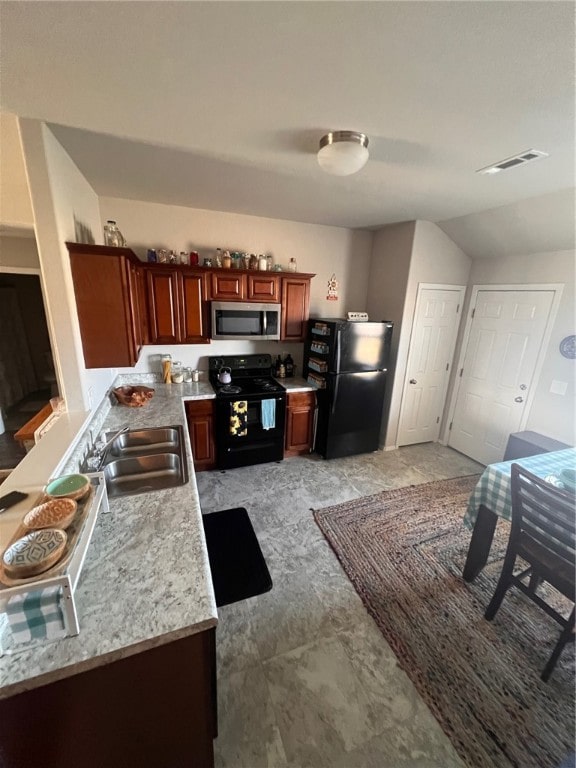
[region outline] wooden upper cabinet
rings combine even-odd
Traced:
[[[133,253],[130,249],[122,248],[112,249],[100,246],[71,243],[66,243],[70,256],[71,269],[86,368],[132,367],[136,364],[143,339],[143,327],[145,323],[145,310],[138,298],[137,273],[131,271]]]
[[[155,344],[163,344],[178,343],[180,339],[179,290],[178,272],[168,266],[166,267],[146,268],[147,295],[148,299],[150,326],[150,343]]]
[[[150,324],[150,344],[196,343],[209,343],[206,295],[206,278],[205,274],[176,269],[170,266],[154,266],[146,269],[147,290]]]
[[[305,341],[309,314],[310,290],[310,282],[311,276],[303,277],[282,277],[282,318],[281,339],[288,341]]]
[[[246,296],[247,275],[236,271],[232,272],[228,270],[219,270],[211,274],[211,298],[217,300],[244,300]]]
[[[208,306],[206,302],[206,276],[202,274],[191,274],[183,271],[180,275],[180,342],[185,343],[210,343],[208,325]]]
[[[270,274],[263,271],[263,273],[253,273],[247,275],[247,299],[249,300],[273,303],[280,303],[280,284],[281,280],[280,276]]]

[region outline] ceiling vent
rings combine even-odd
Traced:
[[[482,174],[495,174],[523,164],[548,157],[548,153],[531,149],[519,154],[478,170],[475,172]]]

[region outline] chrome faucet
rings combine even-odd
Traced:
[[[112,444],[118,437],[129,429],[129,425],[127,424],[118,429],[104,444],[95,444],[92,456],[87,459],[87,466],[93,471],[100,471],[102,468],[107,455],[108,450]]]

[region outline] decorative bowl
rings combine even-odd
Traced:
[[[54,528],[33,531],[16,541],[7,548],[3,555],[3,564],[5,572],[12,578],[27,578],[42,573],[54,565],[62,556],[66,547],[67,535],[63,530]]]
[[[30,530],[35,530],[49,528],[57,528],[63,530],[67,528],[74,519],[77,509],[77,505],[76,501],[70,498],[62,497],[64,498],[52,499],[37,506],[30,510],[25,516],[23,520],[24,526]]]
[[[44,490],[47,495],[52,498],[67,498],[77,500],[81,499],[87,494],[90,488],[90,480],[87,476],[80,474],[72,474],[57,478],[48,484]]]
[[[123,405],[130,407],[142,407],[153,397],[155,390],[152,388],[144,386],[126,386],[122,387],[114,388],[113,392],[118,402]]]

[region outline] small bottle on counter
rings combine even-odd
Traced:
[[[285,373],[286,378],[292,378],[294,375],[294,364],[292,356],[288,353],[284,359]]]

